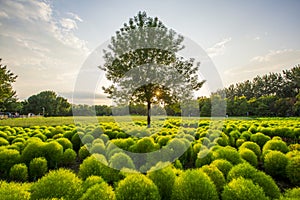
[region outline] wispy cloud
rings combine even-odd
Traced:
[[[217,43],[211,47],[207,49],[206,50],[208,54],[210,57],[214,57],[219,56],[224,54],[226,48],[225,45],[229,43],[232,39],[231,37],[227,38],[226,38],[221,41]]]
[[[21,1],[17,0],[15,1],[0,1],[0,22],[1,26],[0,35],[0,54],[4,61],[19,77],[15,84],[15,88],[20,98],[27,98],[29,94],[37,93],[41,90],[49,89],[59,91],[71,90],[76,77],[72,76],[65,76],[63,81],[59,75],[77,71],[90,51],[86,46],[86,42],[78,37],[75,32],[78,28],[78,24],[83,21],[76,13],[60,13],[52,7],[51,3],[47,1],[39,1],[35,0]]]

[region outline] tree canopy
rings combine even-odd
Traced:
[[[177,56],[177,53],[185,47],[182,44],[184,38],[173,30],[168,28],[157,18],[148,17],[145,12],[139,12],[135,17],[129,19],[129,24],[125,23],[123,27],[111,38],[111,42],[104,54],[105,65],[99,67],[106,72],[106,78],[113,83],[110,87],[104,88],[104,92],[118,104],[147,104],[147,123],[150,128],[150,114],[151,104],[157,104],[170,105],[188,99],[192,98],[192,91],[200,89],[205,81],[199,81],[197,71],[200,65],[192,58],[185,58]]]
[[[13,83],[16,81],[17,75],[16,75],[12,72],[9,70],[8,70],[6,65],[1,64],[2,59],[0,59],[0,111],[2,110],[6,110],[6,107],[12,102],[16,101],[16,93],[13,89],[12,87],[12,83]]]

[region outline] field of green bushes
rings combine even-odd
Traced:
[[[246,200],[269,199],[292,200],[300,199],[300,119],[294,118],[230,119],[223,120],[170,118],[165,120],[158,118],[154,118],[151,128],[146,128],[146,122],[143,117],[135,117],[133,121],[127,122],[114,122],[112,117],[99,118],[99,124],[74,123],[73,118],[52,118],[18,119],[4,120],[0,122],[0,199],[58,199],[71,200],[84,199],[150,200],[189,200],[193,199],[210,200]]]

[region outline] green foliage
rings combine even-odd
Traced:
[[[222,147],[217,149],[213,154],[215,159],[223,159],[227,160],[233,164],[234,165],[238,164],[242,162],[241,156],[240,155],[235,148],[228,146],[224,147]]]
[[[281,200],[298,200],[300,196],[300,187],[296,187],[298,188],[289,189],[285,191],[284,195],[285,196],[279,199]]]
[[[89,156],[90,156],[90,152],[87,147],[86,145],[82,146],[81,146],[78,153],[78,156],[80,160],[83,160]]]
[[[171,198],[173,200],[187,200],[194,199],[213,200],[217,200],[218,198],[218,194],[215,185],[205,173],[199,170],[185,170],[180,176],[175,179],[175,181]]]
[[[93,175],[91,176],[90,176],[84,181],[82,185],[82,190],[84,194],[88,189],[94,185],[103,183],[104,182],[105,182],[102,177]]]
[[[33,200],[38,199],[61,198],[72,200],[78,200],[81,195],[81,186],[82,182],[74,173],[69,170],[60,168],[62,169],[51,171],[36,182],[34,184],[31,188],[32,193],[31,195],[31,199]]]
[[[86,158],[80,166],[79,169],[78,175],[84,180],[90,176],[94,175],[99,176],[100,176],[107,182],[113,182],[118,180],[119,178],[119,176],[118,171],[113,169],[109,167],[106,159],[103,155],[99,154],[93,154],[93,155]]]
[[[62,159],[61,157],[60,163],[66,166],[67,166],[75,162],[77,156],[76,152],[72,149],[69,148],[64,151],[66,152],[63,152]]]
[[[80,199],[81,200],[97,200],[101,199],[110,200],[114,200],[116,199],[115,194],[112,187],[107,184],[108,183],[103,182],[99,184],[96,184],[90,187],[83,195]]]
[[[4,181],[0,181],[0,195],[1,199],[6,200],[30,200],[30,184],[24,184],[12,182],[8,183]]]
[[[213,182],[215,184],[216,188],[219,193],[223,190],[223,188],[226,183],[223,173],[215,166],[213,165],[206,165],[201,168],[201,170],[205,173],[206,173]]]
[[[82,140],[83,145],[84,144],[86,144],[90,143],[91,144],[93,142],[94,138],[92,135],[84,135],[81,140]]]
[[[36,180],[39,178],[41,178],[48,170],[47,160],[43,157],[38,157],[40,158],[34,158],[34,159],[30,161],[29,168],[29,174],[31,179],[35,181]]]
[[[288,163],[288,159],[282,152],[278,151],[271,151],[265,156],[264,163],[264,167],[265,171],[273,177],[285,177],[286,175],[286,170],[285,170]]]
[[[156,185],[148,178],[145,175],[136,173],[128,176],[124,179],[119,182],[115,192],[116,192],[116,196],[118,200],[160,200],[161,198],[159,194],[159,191]]]
[[[46,143],[43,148],[44,149],[44,153],[45,157],[46,158],[48,162],[48,166],[51,170],[51,168],[56,168],[63,155],[63,147],[57,142],[55,141],[51,141],[53,142]]]
[[[251,135],[250,139],[251,141],[257,143],[262,149],[263,147],[267,141],[271,140],[271,138],[269,136],[265,135],[262,133],[258,133]]]
[[[23,162],[28,164],[33,158],[42,157],[43,157],[45,153],[44,152],[44,143],[39,141],[35,141],[29,142],[27,141],[28,143],[22,152],[21,157],[21,159]]]
[[[104,145],[102,140],[101,139],[102,143],[93,143],[93,144],[90,150],[91,154],[92,154],[96,153],[105,155],[106,151],[105,150],[105,145]]]
[[[147,173],[147,177],[151,179],[158,188],[160,195],[162,200],[167,200],[171,198],[172,191],[176,176],[174,171],[170,165],[161,169],[156,170],[158,169],[155,168],[159,166],[159,162],[156,167],[151,168],[149,172]]]
[[[111,167],[118,170],[121,170],[122,168],[135,169],[135,166],[131,158],[126,154],[122,152],[118,152],[120,153],[116,153],[110,158],[109,163],[109,167]]]
[[[0,152],[0,177],[4,177],[8,175],[9,171],[10,168],[14,165],[20,162],[20,155],[19,151],[10,149],[5,149],[1,151]]]
[[[72,136],[71,140],[73,147],[74,150],[77,151],[79,150],[82,144],[82,142],[80,136],[76,133]]]
[[[23,182],[27,181],[28,177],[28,170],[27,166],[23,163],[19,163],[21,164],[16,164],[12,166],[10,170],[9,175],[10,180]]]
[[[259,186],[255,184],[250,180],[245,179],[241,177],[240,178],[234,179],[227,185],[224,188],[224,190],[222,194],[222,200],[233,200],[231,199],[240,200],[268,200],[269,198],[265,196],[263,189]]]
[[[239,150],[239,152],[242,158],[252,165],[252,166],[257,167],[258,163],[258,159],[256,155],[252,150],[244,148],[243,148]]]
[[[0,146],[4,146],[9,145],[9,142],[4,138],[0,137]]]
[[[223,173],[224,177],[227,177],[228,173],[231,169],[234,166],[231,164],[232,163],[228,161],[223,159],[217,159],[215,160],[210,164],[215,166]]]
[[[204,149],[202,150],[198,153],[197,158],[195,164],[195,166],[199,168],[203,166],[211,163],[214,159],[214,157],[212,151],[208,149]]]
[[[60,138],[56,140],[63,148],[64,151],[69,148],[72,149],[73,149],[73,145],[72,144],[69,140],[70,139],[64,138]]]
[[[251,150],[256,154],[257,158],[260,158],[261,154],[261,150],[259,145],[257,143],[248,141],[244,143],[239,147],[239,149],[246,148]]]
[[[293,185],[300,186],[300,155],[297,156],[293,157],[289,160],[288,166],[287,164],[286,168],[286,172],[287,176]]]
[[[275,140],[273,139],[269,141],[264,145],[262,150],[263,152],[269,150],[274,150],[279,151],[283,153],[287,153],[289,151],[288,147],[284,141],[280,140]]]

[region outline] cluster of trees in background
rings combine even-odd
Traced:
[[[211,112],[211,98],[216,98],[225,94],[226,98],[224,99],[220,99],[220,101],[225,101],[227,105],[227,114],[231,116],[244,116],[248,115],[253,116],[300,116],[300,65],[298,65],[289,70],[283,70],[282,73],[271,73],[261,76],[255,77],[252,81],[248,80],[240,83],[233,84],[226,88],[213,93],[210,98],[204,97],[198,98],[200,109],[200,114],[203,116],[209,116]]]
[[[152,115],[187,116],[211,116],[212,105],[212,99],[216,104],[227,105],[226,113],[231,116],[300,116],[300,64],[289,70],[285,70],[281,73],[272,73],[265,75],[256,77],[251,81],[248,80],[228,87],[211,94],[211,97],[199,97],[193,104],[189,104],[189,108],[184,108],[180,103],[168,104],[163,106],[159,105],[152,105],[151,112]],[[0,90],[0,112],[17,112],[21,114],[29,114],[27,113],[40,114],[46,116],[71,116],[73,111],[87,116],[94,115],[100,116],[116,114],[119,115],[128,114],[129,108],[129,114],[138,115],[147,115],[147,108],[146,104],[132,104],[127,107],[112,108],[111,106],[103,105],[97,105],[93,106],[85,105],[72,105],[65,98],[58,96],[54,91],[44,91],[30,97],[26,100],[22,101],[18,101],[16,94],[12,87],[12,83],[16,80],[17,76],[12,73],[7,67],[0,64],[0,75],[1,79]],[[226,98],[221,98],[222,94],[226,94]]]

